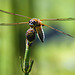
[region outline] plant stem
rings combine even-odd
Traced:
[[[24,58],[25,70],[25,72],[27,72],[29,68],[29,64],[30,54],[30,46],[27,39],[26,40],[26,48]],[[29,73],[25,73],[24,75],[29,75]]]

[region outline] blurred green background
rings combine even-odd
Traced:
[[[37,36],[31,48],[31,59],[35,59],[33,60],[35,61],[31,72],[30,75],[75,75],[75,38],[72,38],[55,31],[47,27],[43,27],[45,34],[45,42],[43,43],[38,40]],[[34,18],[44,19],[53,18],[62,18],[75,17],[75,0],[0,0],[0,10],[4,10],[10,12],[19,14],[27,16]],[[27,25],[17,25],[15,26],[0,26],[0,75],[23,75],[23,73],[21,70],[19,56],[24,56],[25,44],[25,38],[26,40],[25,34],[27,30],[30,27]],[[46,21],[42,23],[55,27],[60,30],[70,34],[73,36],[75,36],[75,21]],[[29,19],[22,17],[17,16],[8,14],[1,12],[0,13],[0,23],[10,23],[25,22],[29,21]]]

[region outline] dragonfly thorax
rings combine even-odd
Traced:
[[[41,22],[40,19],[34,18],[33,18],[29,21],[29,25],[32,27],[40,26]]]

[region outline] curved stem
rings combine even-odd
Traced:
[[[30,55],[30,43],[29,45],[27,38],[26,40],[26,48],[24,58],[25,70],[25,74],[23,75],[29,75],[28,71],[29,67],[29,63]]]

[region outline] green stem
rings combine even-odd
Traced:
[[[29,68],[29,64],[30,54],[30,45],[28,44],[28,40],[26,40],[26,48],[24,58],[25,70],[25,72],[27,72]],[[24,75],[29,75],[29,73],[25,73]]]

